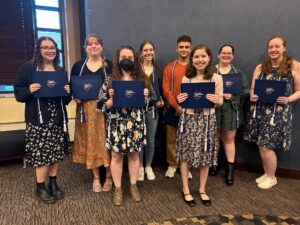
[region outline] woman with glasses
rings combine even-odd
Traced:
[[[82,163],[86,164],[86,168],[91,170],[93,175],[93,180],[92,189],[94,192],[109,191],[112,187],[112,180],[110,170],[110,154],[105,145],[105,135],[106,131],[105,122],[105,115],[100,111],[96,111],[97,105],[97,100],[82,100],[74,99],[77,104],[75,129],[73,155],[73,161],[77,163]],[[101,38],[95,34],[89,34],[86,38],[84,47],[87,54],[86,58],[78,61],[74,64],[71,72],[71,76],[84,76],[86,75],[101,76],[103,81],[110,75],[112,66],[111,61],[106,59],[103,55],[103,43]],[[100,165],[106,167],[106,177],[103,186],[101,186],[99,169]]]
[[[242,92],[239,94],[235,94],[227,93],[224,91],[223,95],[224,101],[222,106],[216,109],[217,122],[218,134],[218,143],[222,142],[226,157],[227,161],[225,176],[225,183],[229,186],[234,185],[234,179],[233,174],[235,158],[236,149],[235,144],[235,138],[238,127],[239,129],[243,124],[243,106],[244,100],[249,91],[249,86],[247,78],[244,72],[239,69],[232,64],[234,57],[234,47],[230,45],[223,45],[219,50],[218,58],[219,62],[216,66],[217,74],[221,75],[225,78],[229,74],[234,74],[242,76]],[[212,167],[209,175],[216,175],[216,168]]]
[[[26,166],[31,166],[35,168],[36,178],[36,196],[45,203],[52,203],[64,197],[64,193],[59,187],[56,180],[58,173],[58,162],[63,160],[64,156],[71,154],[71,150],[68,133],[66,128],[67,122],[67,112],[65,107],[71,100],[69,85],[65,85],[64,89],[68,95],[65,97],[53,97],[35,98],[34,94],[44,88],[38,83],[33,83],[32,79],[34,71],[60,71],[64,69],[59,66],[59,56],[56,42],[51,37],[40,37],[35,44],[34,55],[32,60],[22,65],[18,71],[14,87],[15,96],[17,101],[25,103],[25,120],[26,124],[25,143],[25,160]],[[46,188],[45,181],[49,174],[49,181]]]

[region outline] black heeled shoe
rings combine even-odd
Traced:
[[[209,168],[209,176],[215,176],[218,174],[219,168],[217,166],[213,166]]]
[[[234,163],[232,163],[228,162],[226,171],[225,176],[225,182],[227,186],[233,186],[234,182],[233,171],[234,173]]]
[[[211,206],[211,200],[209,199],[206,200],[202,199],[201,195],[206,194],[206,192],[199,192],[200,198],[201,201],[203,205],[207,206]]]
[[[185,200],[185,203],[191,207],[197,206],[196,205],[196,203],[194,199],[190,200],[186,200],[185,196],[190,195],[192,194],[188,193],[184,194],[182,191],[182,195],[184,202]]]

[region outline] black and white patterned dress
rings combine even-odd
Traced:
[[[204,114],[202,110],[196,110],[194,114],[186,114],[185,119],[183,117],[184,114],[181,114],[179,125],[177,132],[176,145],[176,158],[182,162],[190,163],[188,164],[193,167],[206,166],[217,166],[218,152],[217,140],[216,127],[216,117],[215,113]],[[180,125],[184,119],[185,121],[185,127],[184,132],[180,132]]]
[[[25,143],[25,158],[26,166],[32,166],[34,167],[46,165],[50,165],[62,160],[66,154],[68,157],[71,153],[71,148],[68,133],[64,132],[63,125],[55,124],[55,120],[57,116],[57,108],[61,107],[58,103],[54,101],[49,98],[47,104],[49,109],[47,109],[50,113],[50,117],[49,122],[38,125],[39,126],[29,123],[26,124]]]

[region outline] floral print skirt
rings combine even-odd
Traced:
[[[131,116],[131,114],[127,114],[116,118],[109,118],[107,121],[108,134],[106,140],[106,148],[119,153],[126,154],[133,152],[139,152],[145,147],[147,143],[146,139],[146,135],[144,132],[144,121],[141,119],[137,119]]]
[[[250,107],[248,120],[245,129],[244,138],[246,141],[255,142],[259,146],[275,150],[289,150],[291,143],[292,114],[291,104],[285,106],[281,105],[267,104],[262,104],[258,103],[256,105],[252,103]]]
[[[25,140],[25,160],[26,166],[32,166],[34,167],[46,165],[50,165],[62,160],[65,155],[70,156],[71,154],[71,146],[69,141],[69,137],[68,133],[64,132],[63,127],[58,125],[53,122],[57,115],[56,110],[56,106],[54,102],[48,101],[48,109],[51,113],[49,122],[41,124],[39,126],[29,123],[26,124]]]
[[[176,158],[182,162],[185,162],[194,167],[205,166],[216,166],[217,164],[218,150],[216,130],[216,118],[215,114],[208,115],[204,115],[202,111],[198,113],[193,115],[187,114],[185,116],[184,132],[180,132],[180,125],[183,119],[183,115],[181,115],[179,123],[179,127],[177,132],[176,145]]]

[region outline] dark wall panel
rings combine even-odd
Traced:
[[[177,37],[182,34],[187,34],[191,36],[194,44],[205,43],[210,47],[215,56],[220,46],[227,42],[234,45],[236,49],[236,55],[235,64],[246,72],[250,80],[255,66],[265,57],[267,40],[273,35],[280,34],[286,37],[288,45],[288,50],[293,57],[300,59],[300,31],[299,27],[300,9],[300,0],[288,0],[284,1],[278,0],[212,0],[208,1],[202,0],[153,0],[149,1],[137,0],[112,0],[106,1],[86,0],[86,23],[87,33],[97,33],[101,35],[104,41],[105,54],[108,58],[112,58],[116,49],[121,45],[129,44],[138,49],[140,42],[146,39],[153,40],[156,46],[158,64],[163,67],[171,60],[176,58],[175,50]],[[279,167],[285,168],[300,169],[300,151],[297,151],[296,146],[300,146],[300,124],[300,103],[295,103],[294,113],[293,140],[291,151],[279,153]],[[257,150],[252,146],[239,141],[238,146],[238,160],[256,163],[260,162]]]

